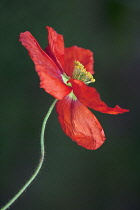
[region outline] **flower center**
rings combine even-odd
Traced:
[[[95,80],[91,74],[91,73],[85,70],[87,69],[83,67],[85,66],[83,65],[78,61],[75,60],[74,63],[74,70],[72,76],[73,79],[76,79],[81,81],[85,83],[85,84],[89,84],[90,83],[95,82]],[[69,81],[71,77],[66,75],[64,72],[61,76],[62,76],[62,79],[65,84],[71,87],[72,87],[72,85]],[[77,100],[77,98],[74,93],[73,90],[72,90],[69,95],[70,98],[74,100]]]
[[[74,69],[73,73],[72,78],[75,79],[79,80],[85,83],[85,84],[89,84],[90,83],[95,82],[95,80],[91,74],[91,73],[87,71],[85,67],[78,61],[74,61]]]

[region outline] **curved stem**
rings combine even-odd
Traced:
[[[5,210],[11,206],[19,197],[27,188],[32,182],[38,174],[42,166],[44,159],[44,152],[45,154],[44,145],[44,136],[46,124],[49,117],[57,101],[57,100],[56,98],[50,107],[45,117],[42,125],[41,134],[40,140],[41,152],[40,160],[38,165],[35,171],[28,181],[25,184],[13,198],[4,206],[0,209],[1,210]]]

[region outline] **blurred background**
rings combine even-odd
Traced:
[[[30,31],[44,49],[47,44],[47,35],[45,27],[47,25],[52,27],[59,33],[64,35],[66,48],[75,45],[89,49],[94,52],[95,62],[95,76],[96,81],[93,85],[101,95],[102,99],[110,106],[113,107],[117,104],[123,108],[130,109],[131,112],[116,116],[104,114],[93,111],[103,127],[104,128],[107,140],[102,147],[95,151],[89,151],[79,146],[68,138],[62,131],[57,119],[57,115],[54,109],[47,125],[45,139],[45,145],[46,155],[43,167],[38,177],[18,200],[11,206],[10,210],[94,210],[135,210],[140,209],[140,185],[139,181],[140,171],[140,145],[139,122],[139,109],[140,105],[139,94],[140,61],[139,57],[140,53],[140,44],[139,40],[140,34],[140,0],[118,0],[72,0],[68,1],[60,0],[42,0],[38,1],[24,0],[19,1],[1,0],[0,11],[0,70],[1,80],[0,84],[1,88],[0,117],[0,208],[19,190],[32,174],[39,160],[40,154],[40,142],[39,144],[41,125],[44,117],[53,101],[53,97],[48,94],[42,89],[39,88],[39,79],[34,69],[34,66],[25,49],[18,40],[20,32]]]

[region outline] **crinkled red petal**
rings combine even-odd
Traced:
[[[47,54],[51,57],[61,70],[63,73],[64,61],[64,44],[63,35],[58,34],[53,28],[46,26],[48,33],[48,43],[49,43],[45,50]]]
[[[93,66],[94,62],[93,58],[93,54],[90,50],[82,48],[75,46],[71,46],[73,47],[65,48],[65,64],[64,69],[66,74],[70,76],[72,76],[72,73],[74,69],[74,61],[77,60],[81,63],[83,64],[87,71],[91,73],[92,74],[94,73]]]
[[[53,96],[58,99],[61,99],[68,95],[71,90],[71,88],[64,84],[62,80],[61,73],[59,69],[51,58],[42,50],[40,46],[36,40],[31,34],[31,33],[27,31],[25,32],[20,34],[20,39],[19,39],[22,43],[23,46],[28,50],[29,54],[35,65],[35,68],[40,78],[40,87]]]
[[[123,109],[121,108],[117,105],[113,108],[108,107],[101,99],[99,94],[95,88],[91,87],[88,86],[81,81],[73,79],[70,79],[70,81],[72,85],[73,91],[76,96],[80,102],[84,104],[84,105],[89,107],[97,111],[98,111],[109,114],[118,114],[126,112],[130,111],[127,109]]]
[[[79,145],[87,149],[94,150],[98,148],[104,143],[105,139],[104,131],[103,130],[98,120],[97,119],[89,109],[82,104],[77,100],[73,100],[68,96],[67,96],[62,100],[57,102],[56,106],[56,110],[58,114],[58,118],[62,128],[65,133],[74,141]]]

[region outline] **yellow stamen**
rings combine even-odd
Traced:
[[[71,76],[75,79],[82,81],[86,84],[88,84],[94,82],[95,82],[95,80],[91,74],[90,72],[86,71],[86,67],[85,69],[84,66],[78,61],[74,61],[74,65],[75,63],[74,67],[73,76]]]

